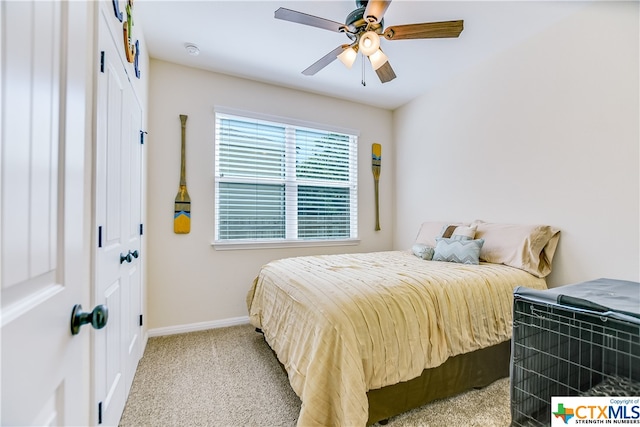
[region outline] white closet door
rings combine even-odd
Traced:
[[[95,392],[95,403],[98,407],[98,421],[106,425],[118,425],[141,353],[141,261],[142,257],[140,241],[141,206],[141,154],[140,133],[142,121],[142,111],[127,73],[128,64],[123,63],[119,50],[122,46],[121,39],[115,40],[109,30],[109,26],[114,17],[102,8],[99,14],[98,47],[101,54],[101,69],[98,74],[96,106],[97,122],[96,155],[96,229],[98,245],[95,252],[95,303],[107,305],[110,313],[110,326],[103,331],[98,331],[94,334]]]

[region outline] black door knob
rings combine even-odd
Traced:
[[[138,250],[135,250],[132,252],[133,251],[129,251],[128,255],[130,255],[137,259],[139,255]]]
[[[108,308],[104,305],[97,305],[92,312],[83,312],[81,304],[76,304],[73,308],[71,318],[71,331],[72,335],[78,334],[81,326],[90,323],[94,329],[102,329],[107,324],[108,318]]]
[[[124,263],[126,261],[129,263],[133,262],[132,261],[132,255],[130,251],[128,254],[126,254],[120,253],[120,264]]]

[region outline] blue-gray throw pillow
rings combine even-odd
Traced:
[[[413,245],[412,250],[413,254],[418,257],[424,260],[431,260],[433,256],[434,252],[434,248],[430,246],[423,244],[421,244],[417,243]]]
[[[443,261],[467,264],[479,264],[480,249],[484,243],[484,239],[466,240],[462,240],[447,238],[436,238],[436,246],[434,251],[433,260],[436,261]]]

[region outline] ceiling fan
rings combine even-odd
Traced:
[[[369,59],[381,82],[386,83],[396,78],[395,72],[389,63],[388,58],[382,51],[380,47],[380,35],[389,41],[410,39],[445,38],[457,38],[463,29],[463,20],[396,25],[384,28],[383,17],[392,0],[356,0],[357,8],[347,16],[344,24],[282,7],[275,11],[275,18],[337,32],[345,33],[353,42],[339,46],[321,58],[302,72],[306,75],[314,75],[332,62],[338,57],[349,69],[353,65],[359,51]]]

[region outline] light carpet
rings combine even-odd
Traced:
[[[128,426],[295,426],[300,407],[300,400],[290,387],[285,373],[261,335],[249,325],[236,326],[178,335],[150,338],[144,355],[139,364],[120,425]],[[505,427],[510,425],[509,390],[509,378],[504,378],[480,390],[473,390],[448,399],[440,400],[392,418],[387,425],[391,427],[459,427]]]

